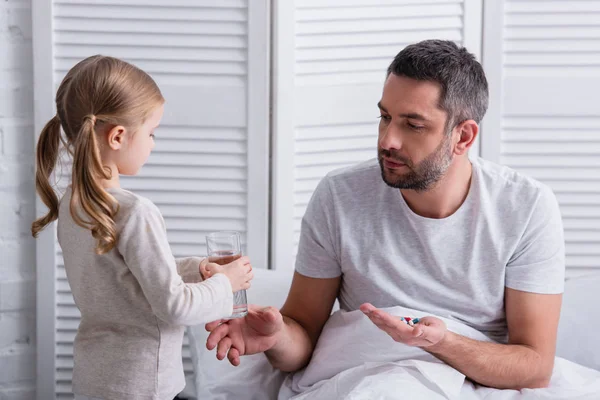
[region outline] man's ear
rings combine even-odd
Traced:
[[[109,147],[113,150],[120,150],[123,145],[125,140],[125,136],[127,132],[125,126],[117,125],[110,129],[107,135],[107,143]]]
[[[467,120],[460,123],[454,130],[458,133],[457,137],[457,141],[455,147],[455,154],[462,155],[467,153],[469,149],[473,144],[478,134],[479,130],[478,124],[473,120]]]

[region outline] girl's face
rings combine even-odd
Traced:
[[[128,175],[136,175],[146,162],[154,147],[154,131],[159,125],[164,112],[164,105],[161,105],[153,111],[142,125],[134,132],[130,132],[120,151],[119,159],[117,162],[117,167],[119,174]]]

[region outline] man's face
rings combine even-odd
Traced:
[[[438,106],[441,89],[437,83],[426,81],[420,81],[390,74],[384,85],[382,99],[378,104],[381,114],[379,127],[378,156],[383,179],[390,187],[420,191],[426,191],[443,176],[453,160],[453,148],[452,137],[446,131],[447,113]]]

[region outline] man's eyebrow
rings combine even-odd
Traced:
[[[399,114],[400,117],[402,117],[419,120],[426,121],[428,121],[428,119],[424,116],[420,114],[416,113],[405,113],[403,114]]]
[[[425,116],[418,113],[404,113],[398,115],[401,117],[413,119],[424,121],[428,121],[429,120]],[[380,103],[382,102],[378,102],[377,105],[379,109],[387,113],[389,113],[385,107]]]

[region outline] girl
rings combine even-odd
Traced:
[[[135,175],[148,158],[154,146],[154,132],[162,117],[164,100],[158,87],[148,74],[128,63],[111,57],[93,56],[80,62],[69,71],[58,89],[56,100],[57,115],[48,122],[41,133],[37,148],[36,189],[49,210],[48,214],[32,223],[34,237],[51,222],[58,219],[58,239],[63,251],[66,273],[77,306],[81,312],[81,322],[74,343],[73,391],[78,398],[172,400],[185,386],[181,352],[184,326],[204,323],[231,315],[233,306],[232,293],[249,287],[253,276],[248,258],[244,257],[224,267],[194,258],[175,260],[168,245],[164,221],[157,207],[151,201],[119,188],[119,174]],[[57,161],[61,139],[73,158],[72,182],[60,202],[48,181]],[[202,282],[200,269],[210,278]],[[65,132],[66,140],[61,138],[60,127]]]

